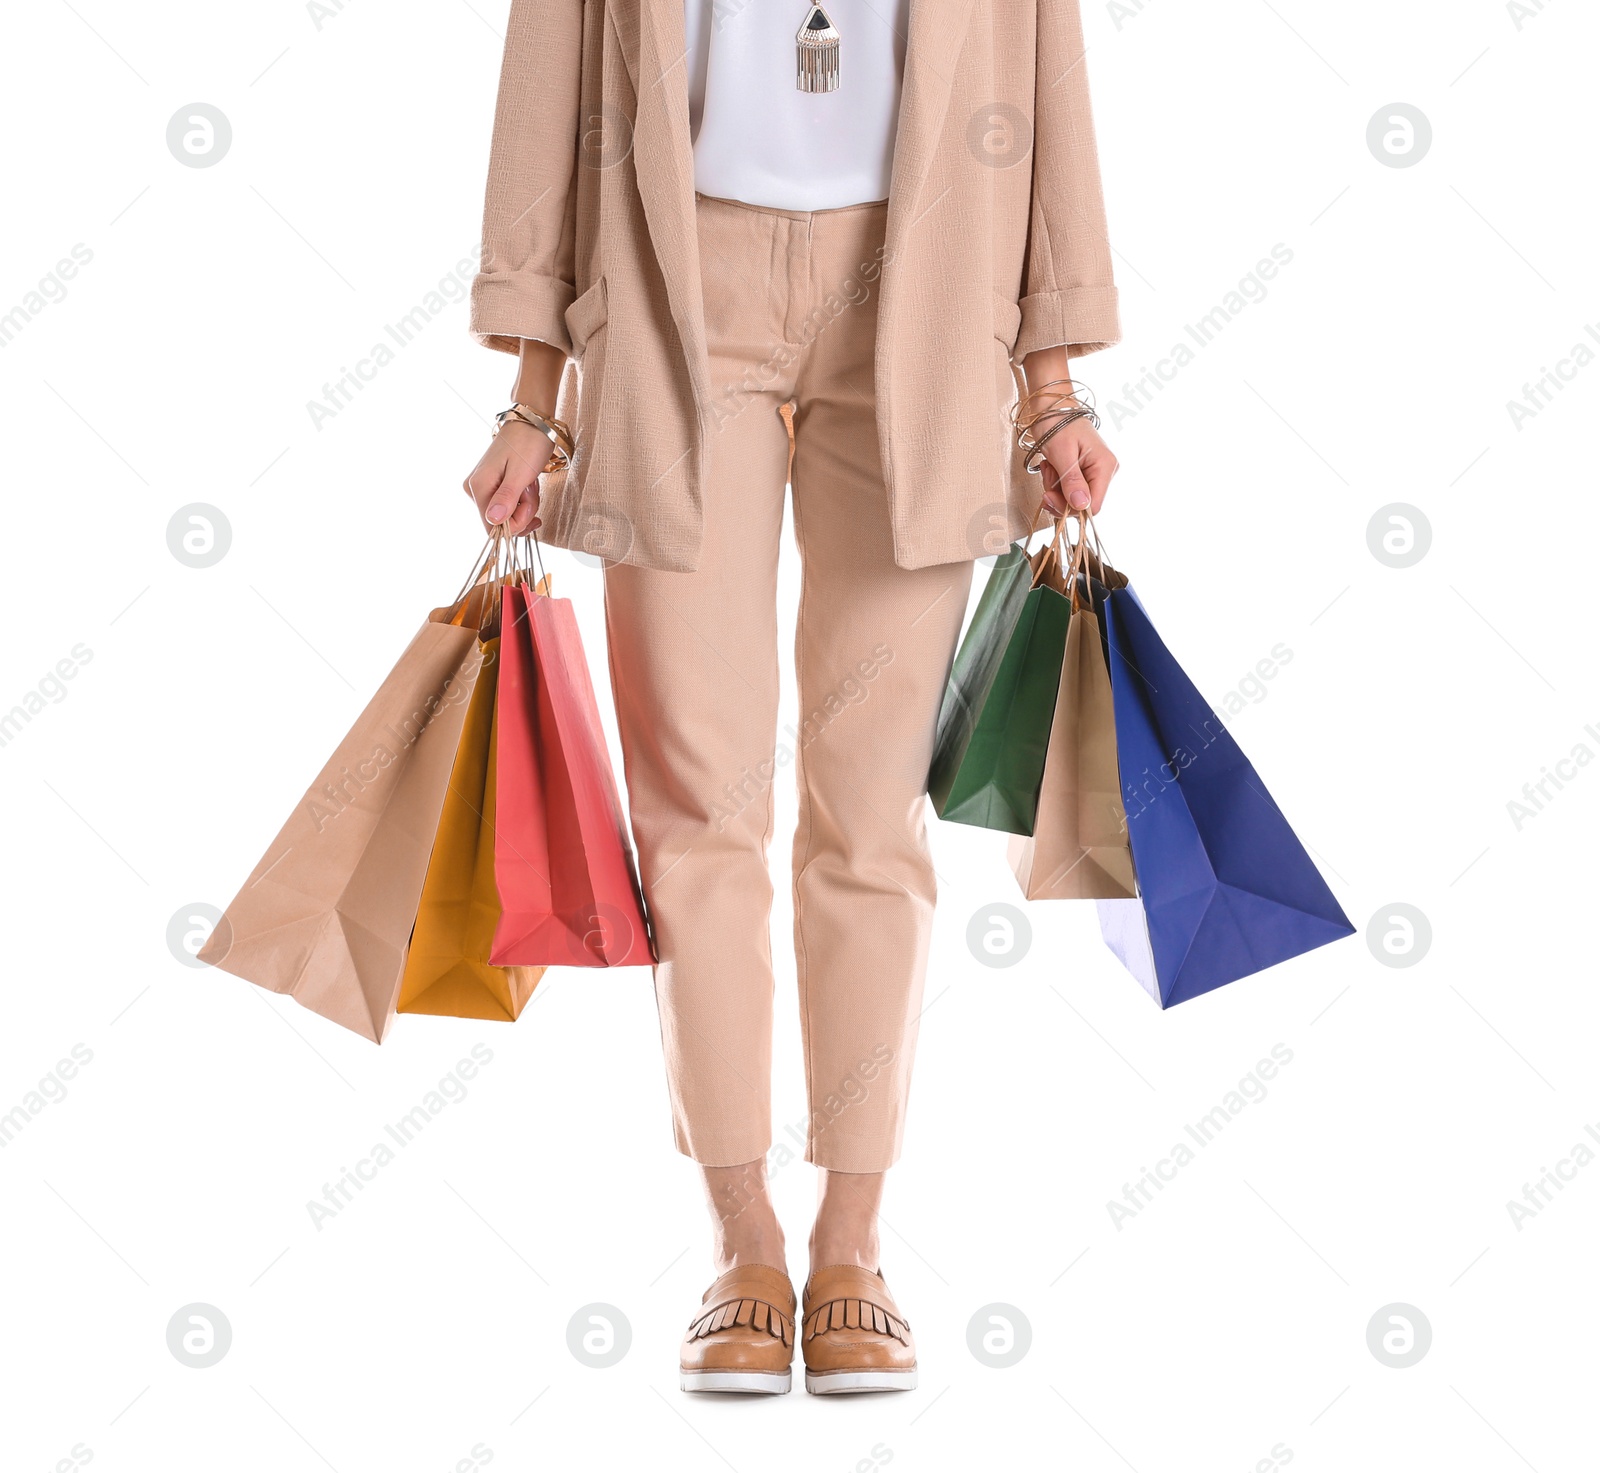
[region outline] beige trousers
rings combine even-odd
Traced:
[[[881,203],[805,214],[700,197],[699,245],[716,420],[704,489],[705,539],[696,572],[666,572],[615,564],[605,571],[611,671],[641,875],[659,949],[656,986],[677,1146],[701,1164],[727,1166],[762,1158],[772,1146],[770,1085],[773,985],[769,921],[773,893],[766,861],[776,773],[793,762],[800,800],[793,860],[795,943],[809,1118],[806,1159],[848,1173],[886,1170],[900,1151],[936,889],[924,831],[924,790],[937,713],[966,605],[973,567],[965,562],[908,571],[895,565],[872,398],[878,266],[887,208]],[[777,575],[786,478],[803,569],[795,653],[801,722],[778,733]],[[793,457],[785,421],[779,407],[792,405]]]

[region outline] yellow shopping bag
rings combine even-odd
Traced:
[[[426,875],[398,1001],[398,1012],[510,1021],[518,1017],[544,972],[544,967],[493,967],[487,962],[501,907],[494,874],[495,832],[494,828],[499,636],[482,641],[483,669],[470,697]]]

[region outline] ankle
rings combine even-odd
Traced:
[[[716,1245],[713,1254],[713,1266],[716,1274],[721,1275],[733,1269],[761,1265],[786,1271],[786,1248],[782,1235],[778,1234],[771,1237],[754,1238],[736,1243],[723,1242]]]
[[[809,1244],[809,1257],[811,1273],[829,1266],[848,1265],[862,1267],[870,1272],[876,1272],[880,1265],[879,1245],[876,1233],[868,1226],[853,1231],[831,1227],[822,1231],[813,1231]]]
[[[719,1275],[734,1267],[761,1264],[781,1269],[785,1267],[785,1241],[766,1184],[764,1157],[732,1167],[703,1167],[704,1178],[713,1224],[713,1259]]]
[[[811,1271],[838,1265],[850,1265],[877,1272],[879,1265],[878,1209],[884,1186],[884,1174],[849,1174],[828,1169],[822,1173],[818,1208],[809,1239]]]
[[[786,1248],[784,1234],[769,1203],[753,1204],[737,1217],[718,1220],[714,1235],[713,1254],[717,1273],[723,1273],[734,1267],[761,1264],[782,1269],[785,1264]]]

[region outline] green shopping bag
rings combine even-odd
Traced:
[[[1030,557],[1020,544],[997,559],[953,666],[940,712],[928,785],[938,815],[944,819],[1031,837],[1072,612],[1061,569],[1059,530],[1057,540]]]

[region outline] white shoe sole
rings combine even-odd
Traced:
[[[680,1371],[680,1389],[687,1392],[716,1392],[766,1395],[788,1393],[792,1387],[792,1372],[788,1370],[779,1372],[723,1371]]]
[[[820,1373],[807,1372],[805,1382],[807,1392],[818,1395],[881,1391],[911,1391],[917,1386],[917,1372],[914,1368],[909,1370],[873,1370]]]

